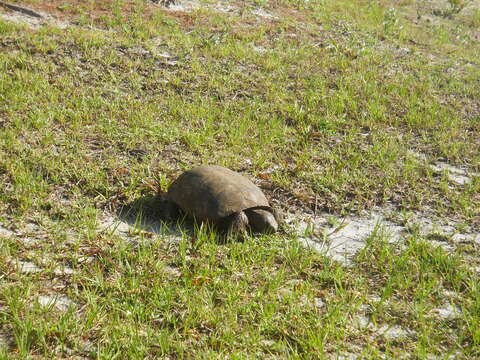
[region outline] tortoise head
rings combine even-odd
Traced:
[[[273,233],[277,231],[279,227],[279,219],[275,216],[275,212],[270,209],[255,208],[244,210],[248,218],[248,222],[252,230],[257,233]]]

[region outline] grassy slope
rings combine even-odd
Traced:
[[[189,243],[163,248],[161,240],[133,251],[114,238],[94,233],[95,221],[102,208],[111,209],[135,199],[147,192],[141,185],[155,179],[165,188],[176,173],[197,163],[220,163],[260,179],[266,191],[276,192],[284,206],[320,207],[333,212],[362,209],[389,202],[404,210],[420,210],[440,216],[453,217],[479,229],[480,177],[463,187],[448,180],[447,174],[435,174],[427,164],[440,160],[465,167],[471,172],[480,172],[479,70],[478,11],[438,17],[422,2],[393,2],[373,2],[335,1],[243,3],[243,13],[229,15],[203,10],[186,14],[167,13],[142,2],[81,2],[73,7],[64,2],[57,11],[81,25],[67,30],[44,28],[35,32],[0,21],[0,217],[19,226],[30,218],[39,223],[51,239],[34,250],[7,239],[1,243],[0,265],[8,280],[0,285],[0,321],[5,332],[15,334],[17,355],[73,352],[81,354],[89,342],[87,355],[110,358],[115,354],[122,358],[167,355],[175,357],[265,356],[314,357],[343,350],[362,351],[374,358],[382,351],[393,357],[401,350],[421,356],[464,348],[465,356],[473,356],[479,343],[478,282],[463,264],[463,257],[430,250],[415,233],[405,249],[398,249],[374,237],[355,267],[347,271],[285,239],[272,237],[241,244],[219,246],[206,234],[201,247]],[[401,341],[387,342],[353,327],[350,320],[371,294],[380,295],[383,301],[369,304],[374,319],[404,326],[416,333]],[[31,305],[27,298],[58,285],[81,306],[81,311],[59,315]],[[9,258],[39,259],[41,254],[55,254],[47,263],[47,271],[32,277],[14,273]],[[445,289],[453,291],[463,313],[458,321],[440,321],[430,314],[440,304]],[[60,281],[51,273],[56,263],[70,264],[78,273]],[[260,19],[247,11],[260,4],[280,16],[277,20]],[[171,280],[164,272],[165,263],[178,268],[182,275]],[[92,264],[81,264],[77,259],[92,252],[98,256]],[[317,296],[327,303],[321,310],[311,305]],[[65,232],[73,230],[78,235],[73,243],[66,241]],[[32,7],[42,8],[42,1],[30,1]],[[108,31],[87,30],[88,24]],[[285,297],[279,290],[291,286]],[[425,154],[425,160],[411,153]]]

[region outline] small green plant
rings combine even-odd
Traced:
[[[474,28],[480,28],[480,9],[476,9],[472,11],[470,20],[469,25]]]
[[[62,11],[69,11],[73,9],[73,8],[72,4],[66,3],[62,3],[58,5],[57,8]]]
[[[264,6],[268,5],[269,0],[254,0],[254,4],[259,7],[264,7]]]
[[[463,10],[468,3],[470,1],[466,0],[448,0],[449,5],[451,10],[450,11],[454,14],[456,14]]]
[[[400,28],[398,24],[399,24],[399,21],[397,11],[395,8],[389,8],[385,13],[384,17],[383,24],[384,33],[388,35],[392,35],[396,33]]]

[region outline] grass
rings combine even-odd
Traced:
[[[114,234],[96,232],[98,217],[149,194],[152,182],[164,189],[181,171],[201,163],[222,164],[256,179],[268,195],[285,209],[301,211],[323,210],[337,215],[389,205],[400,213],[421,212],[433,217],[453,219],[477,233],[480,225],[479,79],[478,12],[466,2],[451,1],[441,9],[422,1],[272,1],[231,3],[242,11],[224,13],[205,8],[188,12],[168,12],[145,1],[59,2],[28,0],[14,2],[49,12],[77,24],[64,30],[49,26],[33,30],[0,19],[0,223],[27,236],[26,223],[36,223],[35,236],[44,239],[32,245],[6,236],[0,243],[0,334],[12,341],[0,348],[0,358],[60,357],[113,358],[333,358],[345,352],[367,358],[449,356],[480,357],[478,276],[467,264],[478,264],[478,245],[465,243],[452,254],[434,246],[415,229],[401,244],[388,244],[380,234],[373,235],[350,269],[301,247],[292,235],[269,236],[232,244],[219,244],[208,230],[199,233],[195,243],[187,236],[177,245],[157,236],[141,239],[135,247]],[[66,311],[41,306],[32,300],[38,295],[64,294],[78,304]],[[429,166],[439,161],[462,167],[471,175],[471,182],[461,185],[452,180],[447,170],[438,173]],[[377,331],[386,324],[409,330],[403,338],[390,339]],[[39,264],[42,272],[23,274],[14,265],[18,259]],[[443,319],[435,314],[447,302],[461,310],[454,319]],[[250,12],[260,6],[277,18],[262,18]],[[57,266],[70,266],[75,273],[58,276]],[[373,321],[366,328],[355,323],[361,315]]]
[[[73,265],[75,272],[71,277],[60,279],[47,270],[32,276],[12,272],[12,265],[2,260],[1,266],[9,281],[2,283],[2,310],[0,319],[15,341],[15,351],[10,355],[20,358],[33,354],[41,357],[79,355],[94,358],[131,358],[184,357],[188,358],[255,357],[321,358],[347,351],[360,352],[365,358],[376,358],[381,353],[388,357],[396,357],[407,352],[423,359],[427,354],[442,355],[460,350],[465,358],[474,358],[478,355],[478,278],[466,266],[459,254],[449,254],[435,247],[416,235],[409,237],[403,249],[388,243],[380,235],[369,238],[366,248],[359,254],[355,265],[348,270],[326,258],[306,250],[293,241],[277,237],[252,239],[248,242],[219,245],[212,234],[204,232],[199,235],[201,246],[195,246],[187,239],[174,246],[159,239],[133,247],[109,236],[96,239],[95,261],[81,264],[82,251],[73,249],[85,241],[62,247],[61,259]],[[61,289],[81,307],[61,312],[38,306],[30,301],[33,293],[46,291],[43,286]],[[373,328],[357,325],[354,320],[362,313],[377,327],[388,324],[409,329],[409,333],[400,339],[374,336]],[[434,315],[445,301],[453,303],[461,312],[458,318],[444,320]],[[15,242],[3,241],[2,246],[2,259],[26,256]]]

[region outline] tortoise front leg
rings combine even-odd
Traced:
[[[164,196],[160,196],[158,199],[158,214],[160,218],[159,220],[164,221],[170,222],[178,220],[178,219],[180,215],[180,209],[177,204],[176,204],[168,199],[168,197]]]
[[[239,239],[244,239],[246,235],[248,227],[248,218],[246,214],[242,211],[230,216],[229,222],[227,226],[227,237],[235,236],[241,238]]]

